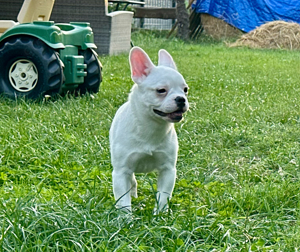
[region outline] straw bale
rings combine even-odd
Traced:
[[[242,35],[237,41],[229,45],[231,47],[246,46],[252,48],[265,48],[276,49],[276,48],[292,50],[300,49],[300,25],[296,23],[292,22],[278,21],[273,21],[262,25],[246,34]]]
[[[212,37],[213,38],[218,40],[226,38],[236,38],[240,36],[244,33],[243,32],[235,27],[234,27],[230,25],[224,21],[218,18],[216,18],[208,14],[201,13],[201,23],[206,34]]]

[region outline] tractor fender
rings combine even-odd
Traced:
[[[19,24],[11,28],[4,33],[0,38],[0,45],[6,41],[9,38],[13,36],[19,36],[23,35],[35,37],[41,40],[50,47],[56,50],[60,49],[64,49],[68,45],[73,45],[78,47],[84,50],[88,48],[94,49],[96,46],[93,42],[93,33],[91,29],[87,23],[85,27],[81,28],[82,24],[60,24],[56,25],[53,21],[35,21],[32,23]]]
[[[35,37],[41,40],[50,47],[54,49],[61,49],[65,48],[64,44],[62,42],[61,36],[61,32],[59,28],[53,25],[55,23],[51,22],[38,22],[42,24],[41,25],[37,25],[34,23],[19,24],[11,28],[4,33],[3,34],[0,39],[0,45],[5,42],[8,38],[15,36],[20,36],[25,35],[33,37]]]

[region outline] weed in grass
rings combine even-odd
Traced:
[[[134,213],[130,216],[122,216],[114,207],[111,182],[111,168],[108,140],[108,132],[112,118],[117,109],[126,99],[132,85],[127,55],[101,57],[104,68],[100,93],[81,97],[66,97],[51,101],[28,102],[22,100],[12,101],[0,98],[0,226],[0,251],[296,251],[300,250],[299,209],[299,174],[300,135],[299,112],[299,52],[229,48],[220,43],[193,42],[185,43],[174,38],[170,40],[153,33],[134,33],[132,37],[134,44],[143,48],[155,59],[158,49],[164,48],[172,54],[180,71],[190,86],[190,110],[182,123],[176,125],[179,139],[178,177],[169,212],[158,216],[152,216],[156,178],[155,174],[137,176],[139,185],[138,198],[133,200]]]

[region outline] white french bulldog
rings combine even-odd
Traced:
[[[154,210],[155,214],[159,212],[164,211],[168,208],[168,201],[171,197],[175,182],[176,176],[176,166],[178,147],[177,135],[175,131],[173,123],[178,122],[182,119],[183,113],[187,111],[189,107],[187,97],[188,87],[182,75],[178,72],[175,64],[169,53],[163,49],[159,51],[158,67],[154,65],[146,53],[140,47],[135,47],[131,49],[129,58],[132,79],[135,83],[129,96],[129,100],[119,108],[112,123],[110,131],[110,139],[111,159],[113,167],[112,177],[113,181],[113,190],[116,201],[116,207],[131,212],[131,196],[137,197],[137,184],[134,173],[146,173],[154,171],[159,172],[157,185],[156,206]]]

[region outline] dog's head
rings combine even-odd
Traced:
[[[183,113],[187,111],[189,107],[188,101],[187,99],[188,87],[182,75],[178,72],[175,64],[170,54],[165,50],[161,49],[159,52],[158,66],[154,65],[147,54],[139,47],[135,47],[131,49],[129,59],[132,79],[137,85],[134,87],[132,92],[135,92],[134,99],[138,99],[144,106],[151,115],[169,122],[178,122],[182,119]]]

